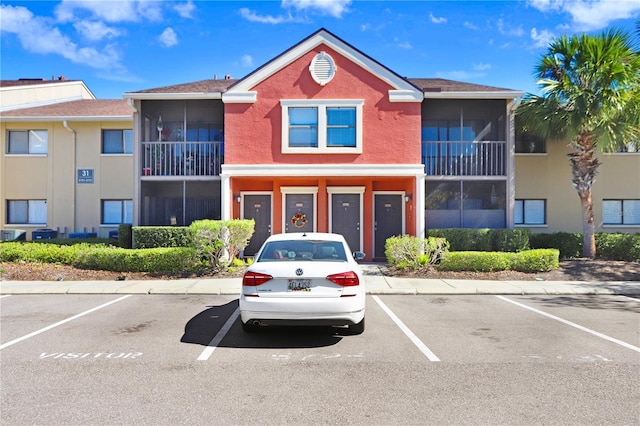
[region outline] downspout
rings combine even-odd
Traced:
[[[77,190],[76,179],[77,153],[77,133],[74,129],[69,126],[68,122],[65,118],[62,123],[65,128],[69,131],[73,133],[73,157],[72,155],[73,166],[72,170],[73,170],[72,182],[73,186],[72,213],[73,232],[78,229],[76,221],[76,208]]]
[[[515,187],[515,110],[522,100],[521,98],[516,98],[507,103],[507,118],[506,122],[507,128],[507,150],[508,154],[507,167],[507,182],[506,193],[507,197],[506,214],[506,228],[510,229],[514,228]]]
[[[133,184],[134,191],[133,198],[133,212],[132,225],[136,225],[139,224],[139,217],[140,203],[138,202],[140,197],[140,178],[141,174],[140,167],[141,162],[140,159],[140,152],[139,145],[142,143],[140,135],[139,114],[140,110],[136,105],[134,100],[130,98],[127,98],[128,105],[133,109],[133,138],[134,142],[133,147],[133,159],[134,163]]]

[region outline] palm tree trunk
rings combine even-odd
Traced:
[[[572,183],[577,192],[581,202],[583,225],[583,257],[588,258],[594,258],[596,254],[595,237],[595,229],[593,207],[592,193],[591,189],[598,173],[597,170],[601,163],[595,155],[595,149],[592,137],[587,133],[582,133],[577,137],[575,142],[570,144],[573,151],[568,155],[570,160],[573,178]]]
[[[593,204],[591,190],[579,194],[582,209],[583,229],[583,249],[582,256],[586,258],[595,258],[596,253],[595,236],[595,230],[593,208]]]

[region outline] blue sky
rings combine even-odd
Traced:
[[[84,81],[97,98],[122,98],[122,93],[230,75],[241,78],[321,28],[326,29],[402,76],[417,78],[444,78],[537,93],[538,88],[531,73],[552,37],[583,32],[595,34],[614,27],[633,32],[640,13],[639,0],[419,1],[284,0],[280,1],[85,1],[2,1],[0,12],[0,77],[4,79],[65,77]]]

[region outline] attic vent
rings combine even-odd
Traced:
[[[323,86],[332,80],[334,76],[336,71],[336,67],[334,61],[329,55],[324,52],[321,52],[315,56],[310,65],[309,70],[313,79],[319,84]]]

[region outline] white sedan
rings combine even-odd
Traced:
[[[364,257],[363,253],[351,253],[343,235],[324,233],[287,233],[270,236],[256,255],[255,259],[243,277],[242,288],[239,304],[242,324],[245,331],[254,331],[262,325],[311,325],[348,326],[350,334],[360,334],[364,331],[365,321],[365,287],[362,272],[354,257],[360,259]]]

